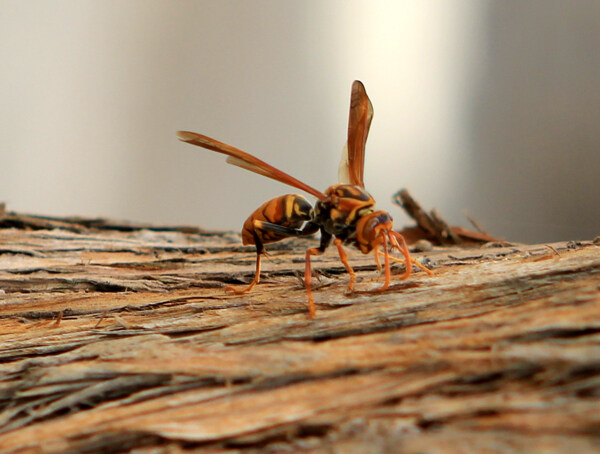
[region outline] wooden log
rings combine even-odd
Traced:
[[[262,282],[245,296],[226,293],[223,286],[251,281],[254,268],[254,249],[241,247],[239,234],[92,220],[27,217],[5,212],[0,220],[0,447],[2,453],[139,451],[143,452],[448,452],[593,452],[600,445],[600,241],[493,247],[438,247],[415,256],[436,272],[432,278],[417,269],[408,281],[395,280],[385,293],[373,291],[383,282],[370,257],[347,250],[359,277],[354,295],[344,294],[348,278],[334,250],[313,260],[319,275],[315,297],[318,311],[315,320],[307,317],[306,295],[300,279],[305,249],[316,239],[296,239],[269,246]],[[394,278],[402,274],[402,265],[396,265]]]

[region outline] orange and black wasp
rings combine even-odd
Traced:
[[[314,196],[317,200],[314,206],[303,196],[298,194],[289,194],[277,197],[264,203],[248,217],[243,226],[242,237],[244,245],[255,245],[257,254],[255,277],[249,285],[241,289],[230,288],[237,293],[249,292],[260,280],[261,258],[265,251],[264,245],[279,241],[285,238],[310,235],[320,231],[320,246],[307,249],[305,263],[305,284],[308,297],[309,313],[312,318],[316,312],[311,289],[311,256],[324,253],[333,240],[342,262],[350,276],[348,291],[352,292],[356,278],[343,247],[346,243],[366,254],[373,251],[377,267],[381,267],[379,256],[384,255],[385,282],[379,291],[387,289],[390,283],[390,259],[405,262],[405,272],[400,279],[406,279],[410,276],[412,262],[430,274],[429,270],[411,258],[405,241],[401,234],[393,230],[393,220],[389,213],[375,209],[375,200],[365,189],[363,178],[366,141],[373,115],[373,108],[361,81],[354,81],[352,86],[347,144],[344,149],[339,169],[339,183],[328,188],[324,193],[304,183],[248,153],[206,136],[181,130],[177,134],[179,140],[228,155],[227,162],[294,187]],[[404,254],[404,260],[390,257],[388,249],[390,245]],[[383,253],[378,249],[382,245]]]

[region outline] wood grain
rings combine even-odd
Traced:
[[[317,317],[307,318],[306,296],[300,278],[305,250],[315,239],[297,239],[270,246],[262,281],[249,295],[226,294],[223,286],[252,280],[255,251],[241,246],[239,234],[92,220],[25,217],[5,212],[0,222],[0,451],[10,453],[47,452],[262,452],[598,452],[600,443],[600,245],[592,241],[496,247],[440,248],[414,255],[436,272],[431,278],[417,269],[408,281],[395,280],[387,292],[374,292],[383,280],[369,257],[348,250],[358,275],[357,292],[346,296],[347,275],[333,250],[315,259]]]

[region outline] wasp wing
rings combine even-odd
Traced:
[[[338,173],[338,178],[341,183],[353,184],[364,188],[364,181],[363,177],[364,171],[365,147],[373,114],[373,107],[368,97],[364,85],[358,80],[353,82],[351,93],[350,109],[348,131],[348,139],[343,151]]]
[[[203,135],[186,131],[178,131],[177,136],[181,141],[202,147],[203,148],[228,155],[227,162],[231,164],[259,174],[283,183],[301,190],[312,195],[323,201],[326,197],[323,193],[300,181],[284,172],[272,166],[250,154],[224,143]]]

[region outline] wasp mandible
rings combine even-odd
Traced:
[[[384,291],[390,284],[390,259],[405,262],[405,271],[400,279],[407,279],[411,273],[412,263],[431,274],[430,270],[411,258],[405,241],[401,234],[393,230],[393,220],[388,212],[375,209],[375,200],[365,189],[363,178],[366,141],[373,115],[373,108],[361,81],[354,81],[352,86],[347,143],[343,152],[338,174],[339,183],[329,187],[324,193],[304,183],[248,153],[204,135],[186,131],[177,132],[178,138],[185,142],[228,155],[227,162],[294,187],[314,196],[317,200],[313,207],[303,195],[289,194],[277,197],[264,203],[248,217],[243,226],[242,237],[244,245],[255,245],[257,254],[255,276],[249,285],[241,289],[228,287],[236,293],[243,293],[252,289],[260,281],[261,257],[265,253],[264,245],[290,237],[306,236],[321,231],[320,246],[307,249],[305,259],[305,286],[307,292],[310,318],[314,317],[316,311],[311,288],[311,256],[323,254],[332,241],[338,250],[339,256],[350,277],[348,292],[352,292],[357,278],[342,245],[347,244],[355,247],[365,254],[373,251],[377,267],[381,268],[380,255],[384,256],[385,282],[377,291]],[[406,259],[397,259],[389,255],[388,246],[398,249]],[[378,249],[382,245],[383,252]]]

